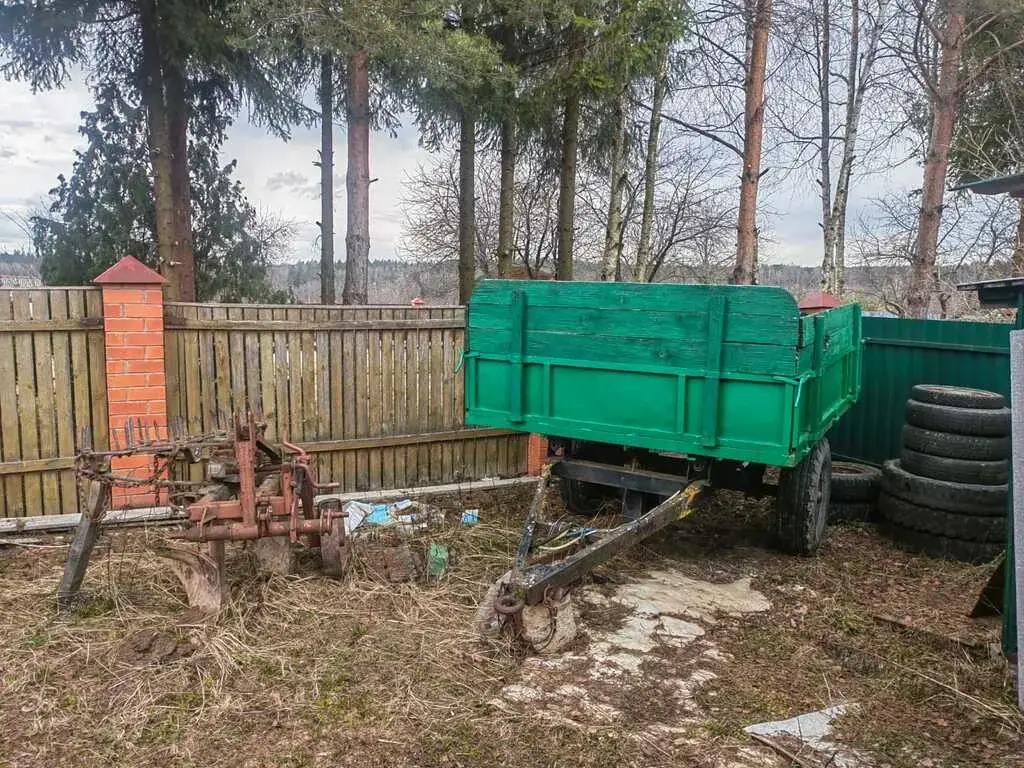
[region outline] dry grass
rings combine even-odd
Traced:
[[[746,742],[739,729],[747,723],[789,716],[840,700],[860,702],[860,709],[841,723],[844,738],[895,766],[995,766],[1020,765],[1022,719],[1014,708],[1008,666],[983,651],[994,631],[959,619],[988,571],[903,555],[866,529],[838,529],[823,557],[813,560],[785,558],[759,547],[766,533],[765,505],[724,494],[676,530],[600,569],[601,578],[617,582],[650,567],[667,565],[716,582],[749,574],[774,605],[769,615],[718,622],[707,639],[734,656],[699,698],[707,718],[694,739],[640,738],[628,729],[583,730],[552,726],[548,719],[496,709],[490,703],[505,684],[517,679],[520,660],[505,646],[484,647],[470,631],[472,615],[488,584],[508,568],[531,491],[525,488],[476,497],[435,500],[452,509],[481,506],[483,523],[471,528],[452,526],[433,538],[450,544],[454,556],[448,573],[434,585],[385,584],[361,572],[343,584],[328,581],[307,561],[296,577],[260,579],[238,546],[229,565],[234,586],[232,608],[213,626],[191,625],[169,568],[144,554],[148,532],[106,538],[85,585],[90,598],[70,618],[55,617],[52,604],[63,556],[60,550],[1,550],[0,560],[0,766],[201,766],[508,766],[716,765]],[[896,629],[872,617],[882,610],[938,634]],[[983,649],[936,639],[955,632]]]

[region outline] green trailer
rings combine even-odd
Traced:
[[[852,304],[802,317],[791,294],[773,287],[491,280],[480,283],[469,304],[465,362],[467,424],[543,434],[549,437],[551,469],[571,510],[584,514],[611,497],[621,497],[627,517],[640,521],[694,482],[753,493],[777,493],[779,544],[791,553],[812,554],[825,536],[831,465],[826,433],[858,398],[861,374],[861,307]],[[783,468],[777,487],[763,482],[768,466]]]

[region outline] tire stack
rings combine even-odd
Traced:
[[[869,465],[851,462],[833,460],[832,467],[829,518],[829,524],[845,522],[867,522],[875,519],[879,495],[881,473],[879,469]]]
[[[933,556],[970,562],[986,562],[998,556],[1005,547],[1007,494],[1010,448],[1010,412],[1002,395],[978,390],[936,385],[916,385],[908,402],[901,457],[884,464],[879,508],[884,532],[906,548]]]

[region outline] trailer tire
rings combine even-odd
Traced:
[[[943,406],[978,409],[1000,409],[1006,406],[1005,398],[997,393],[975,389],[943,385],[924,384],[912,386],[911,398],[919,402]]]
[[[837,502],[874,502],[878,496],[881,472],[878,468],[860,463],[840,461],[833,461],[831,468],[831,499],[834,507]]]
[[[564,505],[571,513],[582,516],[595,516],[600,513],[606,500],[613,497],[604,486],[582,481],[559,478],[558,483]]]
[[[930,455],[951,458],[973,460],[1002,460],[1008,458],[1010,451],[1010,439],[1006,437],[983,437],[960,435],[924,429],[910,425],[904,425],[902,432],[903,444],[906,448]]]
[[[780,478],[776,509],[776,529],[778,544],[782,550],[790,554],[808,556],[814,554],[824,541],[828,519],[831,479],[831,454],[827,439],[821,439],[795,468],[783,470]]]
[[[986,516],[962,514],[923,507],[883,493],[880,500],[880,512],[886,520],[905,528],[945,537],[969,541],[1001,544],[1005,542],[1007,525],[1005,515]]]
[[[932,534],[904,527],[884,519],[880,527],[881,531],[901,548],[915,553],[924,554],[935,558],[948,559],[977,564],[991,562],[1005,550],[1005,544],[969,541]]]
[[[975,436],[1002,437],[1010,434],[1010,410],[1006,408],[998,409],[981,409],[956,407],[923,403],[912,399],[907,401],[906,418],[907,423],[921,428],[950,433]]]
[[[902,467],[912,474],[923,477],[962,483],[970,483],[984,485],[1002,485],[1008,483],[1009,473],[1009,460],[983,461],[950,458],[930,455],[905,448],[901,453],[900,462]]]
[[[890,460],[883,465],[883,491],[887,494],[924,507],[952,512],[989,516],[1002,514],[1007,505],[1007,485],[998,486],[957,483],[914,475],[902,468],[898,460]]]
[[[874,502],[841,502],[833,501],[829,507],[829,524],[848,522],[869,522],[875,518],[876,506]]]

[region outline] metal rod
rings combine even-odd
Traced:
[[[519,579],[513,578],[513,588],[522,589],[525,594],[524,598],[526,605],[534,605],[543,601],[546,590],[570,584],[598,565],[606,561],[622,550],[646,538],[687,514],[694,499],[704,485],[704,481],[696,481],[641,517],[617,528],[597,541],[558,563],[534,565],[524,570]]]
[[[535,532],[539,515],[543,504],[543,500],[550,476],[550,466],[545,466],[538,482],[528,516],[518,548],[514,565],[513,578],[526,567],[527,560]]]

